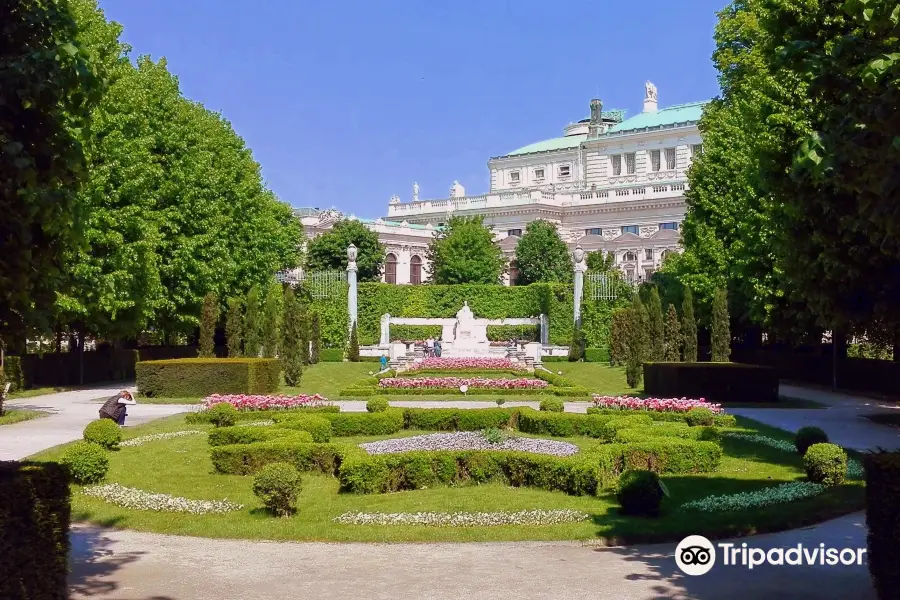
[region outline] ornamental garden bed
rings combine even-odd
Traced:
[[[792,449],[793,435],[749,420],[715,412],[714,425],[688,424],[688,415],[707,423],[704,411],[598,409],[592,415],[544,412],[528,409],[389,409],[375,413],[335,413],[327,407],[240,411],[234,425],[217,427],[196,416],[181,415],[125,430],[119,451],[107,451],[109,469],[103,481],[87,486],[73,485],[73,515],[76,520],[116,523],[125,528],[173,534],[252,539],[346,541],[598,540],[602,543],[677,540],[692,532],[713,538],[798,527],[862,508],[863,486],[852,460],[844,483],[827,488],[807,483],[802,458]],[[301,470],[302,484],[295,514],[285,519],[269,516],[253,492],[254,474],[275,461],[287,461]],[[669,493],[657,518],[622,515],[614,487],[623,468],[657,470]],[[60,459],[65,446],[42,453],[39,459]]]

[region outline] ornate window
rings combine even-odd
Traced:
[[[702,144],[695,144],[690,147],[692,148],[691,149],[692,157],[697,157],[701,155],[703,151],[703,149]]]
[[[625,153],[626,170],[626,174],[630,175],[635,173],[635,168],[636,160],[635,153]]]
[[[650,151],[651,161],[651,169],[654,173],[660,171],[661,167],[661,155],[660,150],[656,149]]]
[[[669,222],[665,223],[660,223],[659,226],[660,230],[677,230],[678,228],[678,223],[676,222]]]
[[[602,229],[600,228],[587,228],[589,229],[585,229],[585,234],[588,235],[602,235]]]
[[[676,167],[676,148],[665,148],[665,154],[666,164],[667,170],[674,170]]]
[[[421,257],[415,255],[411,257],[410,264],[410,283],[416,285],[421,284],[422,280],[422,261]]]
[[[558,171],[559,178],[560,177],[569,177],[570,175],[570,166],[568,165],[562,165],[564,166],[559,166]]]
[[[623,226],[621,229],[623,234],[627,233],[631,233],[637,235],[639,234],[639,229],[637,225],[631,225],[627,226]]]
[[[385,283],[393,284],[397,284],[397,257],[393,253],[389,253],[386,258],[385,265]]]
[[[634,283],[635,279],[635,271],[631,269],[627,269],[629,270],[626,270],[626,280],[630,283]]]
[[[545,175],[545,172],[543,168],[539,168],[541,169],[535,169],[534,173],[534,177],[536,180],[540,180],[544,179]]]
[[[627,251],[624,257],[624,261],[628,262],[631,261],[637,261],[635,253],[629,251],[628,253]]]
[[[645,249],[645,260],[653,260],[653,250],[651,249]]]
[[[622,173],[622,155],[611,155],[612,167],[612,172],[613,176],[620,176]]]
[[[509,229],[507,232],[509,236],[513,236],[522,237],[522,229]]]
[[[518,183],[520,180],[520,173],[517,171],[513,171],[509,173],[510,181],[512,183]]]

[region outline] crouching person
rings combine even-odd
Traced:
[[[113,420],[120,426],[124,425],[127,414],[127,405],[135,405],[136,403],[131,393],[123,389],[116,395],[105,402],[99,411],[99,415],[102,420],[104,418]]]

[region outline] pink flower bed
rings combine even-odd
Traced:
[[[401,378],[382,378],[378,384],[383,388],[395,388],[418,389],[430,388],[435,389],[456,389],[465,384],[471,389],[537,389],[546,387],[548,383],[542,380],[526,378],[506,379],[474,378],[446,377],[405,377]]]
[[[632,410],[645,410],[665,412],[686,412],[694,408],[700,407],[709,409],[715,413],[723,413],[724,411],[720,404],[714,404],[702,399],[675,398],[665,399],[652,398],[644,399],[633,397],[593,396],[593,402],[596,407],[609,409]]]
[[[505,358],[447,358],[434,357],[430,358],[426,358],[410,367],[409,371],[433,369],[460,370],[469,369],[518,370],[522,368],[516,363]]]
[[[270,395],[247,395],[243,394],[223,395],[214,394],[204,399],[201,410],[205,410],[217,404],[225,402],[232,404],[237,409],[243,411],[270,410],[289,409],[307,407],[318,407],[329,406],[332,404],[327,399],[317,394],[312,396],[304,395],[291,396],[281,395],[274,396]]]

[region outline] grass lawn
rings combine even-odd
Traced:
[[[514,488],[498,484],[434,488],[385,494],[361,495],[339,492],[337,478],[304,472],[298,514],[281,520],[267,515],[252,492],[252,477],[214,474],[205,435],[190,435],[128,448],[110,454],[110,469],[106,481],[148,491],[204,500],[228,500],[245,505],[242,510],[220,515],[194,515],[128,510],[85,495],[74,485],[73,515],[76,520],[162,533],[223,538],[289,540],[390,542],[415,541],[587,540],[601,543],[676,540],[690,533],[714,538],[799,527],[863,508],[863,482],[853,480],[812,499],[732,513],[701,513],[676,510],[679,504],[708,496],[754,490],[806,478],[799,455],[746,441],[725,439],[722,464],[716,473],[663,477],[672,497],[665,503],[662,517],[655,519],[629,517],[619,514],[617,501],[611,493],[581,497],[529,488]],[[368,526],[335,524],[331,520],[345,512],[510,511],[534,509],[574,509],[590,514],[589,521],[559,525],[446,528],[415,526]],[[125,430],[126,438],[150,433],[209,428],[205,425],[185,425],[183,414]],[[746,419],[739,419],[738,430],[791,441],[792,434]],[[332,442],[353,443],[423,433],[403,431],[390,436],[333,438]],[[59,459],[62,446],[39,454],[38,459]],[[596,440],[581,437],[568,439],[582,448],[597,444]]]
[[[12,400],[17,399],[25,399],[43,395],[51,394],[75,390],[75,387],[39,387],[30,389],[22,390],[10,393],[8,399]]]
[[[49,414],[42,411],[38,411],[23,409],[7,409],[0,417],[0,426],[12,424],[37,418],[45,417]]]

